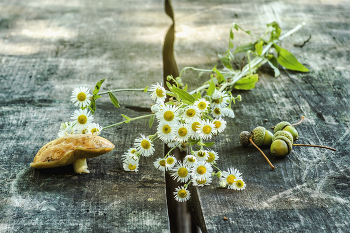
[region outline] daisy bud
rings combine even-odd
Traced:
[[[222,188],[226,188],[227,184],[225,180],[221,180],[219,184],[220,187]]]

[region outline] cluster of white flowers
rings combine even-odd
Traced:
[[[168,93],[162,85],[158,83],[150,88],[151,96],[155,103],[151,108],[157,119],[158,125],[156,134],[147,137],[143,135],[139,138],[135,139],[134,147],[129,149],[123,156],[123,166],[126,171],[137,171],[138,169],[140,156],[150,157],[155,151],[153,141],[159,138],[171,148],[172,148],[164,158],[158,158],[154,161],[154,165],[158,170],[170,172],[173,179],[186,184],[177,188],[174,193],[176,201],[182,202],[190,199],[190,193],[187,187],[191,182],[195,186],[211,185],[213,176],[219,177],[219,186],[237,190],[241,190],[245,188],[245,184],[242,179],[241,174],[237,169],[231,168],[226,172],[221,172],[215,165],[219,158],[218,153],[212,150],[205,150],[203,146],[207,147],[214,143],[205,143],[204,141],[212,138],[225,130],[227,123],[222,117],[235,117],[234,113],[231,107],[231,101],[234,99],[230,93],[216,90],[210,95],[202,97],[198,94],[193,97],[193,102],[183,101],[180,96],[175,93]],[[188,148],[190,152],[182,161],[178,161],[175,157],[170,155],[170,152],[177,147],[181,149]],[[176,102],[173,97],[167,102],[163,102],[167,99],[167,94],[176,97]],[[198,150],[192,151],[193,145],[198,146]],[[219,170],[216,174],[213,167]]]
[[[81,134],[88,134],[99,135],[103,128],[97,123],[93,123],[93,117],[90,111],[87,109],[90,104],[92,95],[90,94],[90,90],[86,87],[76,87],[72,92],[71,101],[74,105],[80,108],[80,109],[75,110],[71,116],[72,121],[63,123],[61,124],[60,129],[58,133],[58,138],[66,135]]]

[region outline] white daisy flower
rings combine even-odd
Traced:
[[[185,202],[190,199],[190,192],[183,186],[181,187],[176,188],[174,193],[175,197],[174,197],[176,201],[181,202]]]
[[[213,108],[211,113],[215,118],[219,118],[225,115],[223,113],[223,108],[222,108],[218,106],[214,107],[216,108]]]
[[[237,179],[235,183],[235,185],[234,189],[237,190],[241,190],[245,189],[245,185],[246,186],[244,181],[241,179]]]
[[[215,125],[214,129],[214,133],[216,134],[221,133],[225,130],[227,122],[224,119],[220,118],[218,119],[214,119],[213,121],[214,127]]]
[[[95,135],[99,135],[102,130],[102,127],[97,123],[93,123],[89,124],[89,125],[87,129],[87,132],[85,133]]]
[[[166,143],[170,142],[175,141],[175,133],[177,129],[177,124],[164,122],[160,122],[157,128],[157,132],[160,139]]]
[[[235,184],[236,180],[241,179],[241,174],[237,169],[233,168],[229,168],[227,172],[225,170],[222,174],[226,181],[228,186],[228,189],[235,189]]]
[[[147,135],[147,137],[141,134],[141,137],[135,139],[135,141],[134,145],[138,152],[142,155],[146,157],[148,157],[153,154],[155,150],[152,142]]]
[[[155,161],[153,162],[155,163],[153,163],[156,168],[157,169],[161,171],[165,171],[166,169],[166,160],[163,158],[159,158]]]
[[[185,119],[186,122],[189,122],[194,120],[198,120],[198,119],[200,116],[200,112],[198,108],[197,107],[190,105],[192,106],[189,106],[184,109],[184,113],[182,114],[182,118]]]
[[[212,99],[211,106],[213,109],[217,107],[224,108],[228,106],[230,101],[230,95],[228,95],[225,91],[221,92],[217,90],[216,89],[212,95]]]
[[[152,105],[151,108],[152,113],[156,113],[163,110],[165,106],[165,103],[162,101],[157,101],[157,103]]]
[[[212,178],[210,177],[208,177],[204,179],[199,179],[196,177],[195,176],[192,180],[192,184],[195,186],[198,186],[203,187],[205,185],[210,185],[211,181],[212,183]]]
[[[201,121],[199,119],[195,119],[192,121],[188,123],[190,131],[189,135],[192,139],[196,140],[200,139],[200,136],[197,131],[200,127]]]
[[[171,175],[175,181],[185,183],[190,179],[190,168],[182,163],[183,162],[178,162],[171,171],[172,174]]]
[[[162,87],[162,84],[157,83],[156,85],[152,85],[149,90],[149,91],[153,92],[150,94],[152,98],[154,101],[158,100],[165,101],[166,97],[166,91],[164,87]]]
[[[233,118],[235,117],[235,115],[232,109],[227,107],[228,108],[224,108],[222,109],[223,115],[228,117]]]
[[[205,140],[209,139],[211,138],[213,133],[215,132],[214,129],[215,128],[214,124],[207,119],[207,120],[203,121],[205,120],[201,121],[201,123],[199,129],[197,129],[197,134],[198,132],[199,136]]]
[[[212,150],[211,149],[208,153],[208,157],[206,161],[207,162],[211,164],[216,164],[216,162],[219,158],[218,154],[216,154],[218,153]]]
[[[170,105],[165,105],[165,107],[161,110],[156,113],[156,115],[160,122],[167,122],[168,124],[171,123],[176,123],[179,121],[179,117],[177,113],[178,108],[176,106]]]
[[[61,124],[60,129],[58,133],[58,137],[66,136],[67,135],[71,135],[75,134],[75,127],[73,126],[74,122],[66,122]]]
[[[86,109],[78,109],[80,110],[75,110],[71,117],[72,120],[74,120],[75,126],[77,130],[82,130],[88,126],[93,120],[93,117],[90,112]]]
[[[136,148],[131,148],[123,155],[122,156],[122,160],[124,161],[128,159],[133,159],[135,161],[139,161],[139,157],[137,155],[138,152],[137,152]]]
[[[123,167],[125,171],[132,171],[137,172],[138,170],[139,165],[138,161],[136,161],[132,159],[128,159],[123,162]]]
[[[193,176],[197,178],[195,179],[201,179],[199,180],[208,179],[210,177],[213,171],[213,170],[212,166],[208,163],[204,161],[198,161],[193,168],[192,173]]]
[[[84,108],[90,105],[90,101],[91,102],[89,98],[93,96],[89,93],[91,91],[86,87],[77,87],[73,89],[71,97],[71,100],[75,106],[82,108]]]
[[[182,143],[182,142],[186,142],[188,140],[190,131],[189,126],[186,124],[180,124],[177,128],[175,132],[175,136],[178,141]]]
[[[88,130],[89,126],[93,123],[90,123],[85,126],[83,127],[85,128],[76,129],[75,134],[88,134]]]
[[[177,159],[173,156],[168,156],[166,159],[166,170],[169,170],[173,168],[177,161]]]
[[[208,101],[203,98],[200,99],[196,101],[195,101],[193,105],[198,108],[199,111],[201,112],[205,112],[210,105]]]
[[[195,156],[191,155],[187,155],[184,159],[184,164],[189,167],[193,167],[195,164],[197,160],[197,158]]]
[[[208,151],[204,150],[198,150],[200,151],[195,151],[194,153],[195,157],[196,155],[197,161],[206,161],[209,157]]]

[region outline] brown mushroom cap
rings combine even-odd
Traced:
[[[61,137],[54,140],[48,143],[41,148],[36,155],[33,162],[29,165],[37,169],[46,168],[50,168],[69,165],[80,159],[97,157],[98,156],[111,151],[115,146],[111,142],[106,139],[95,135],[81,134],[71,135]]]

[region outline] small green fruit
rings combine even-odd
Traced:
[[[281,139],[279,139],[272,142],[270,150],[271,152],[274,156],[283,157],[287,155],[289,150],[287,143],[283,140]]]
[[[282,131],[284,130],[280,131],[279,131],[274,134],[272,138],[272,141],[274,141],[276,137],[281,136],[283,136],[287,138],[293,143],[293,137],[291,133],[287,131]]]
[[[273,134],[269,131],[267,130],[265,130],[265,135],[263,143],[263,146],[270,146],[272,143]]]
[[[250,143],[249,139],[251,136],[251,134],[247,131],[242,131],[239,136],[240,142],[242,145],[243,146],[248,146]]]
[[[287,131],[287,132],[291,133],[291,134],[293,137],[293,141],[299,140],[298,139],[298,134],[297,130],[292,126],[290,125],[285,127],[284,126],[283,131]]]

